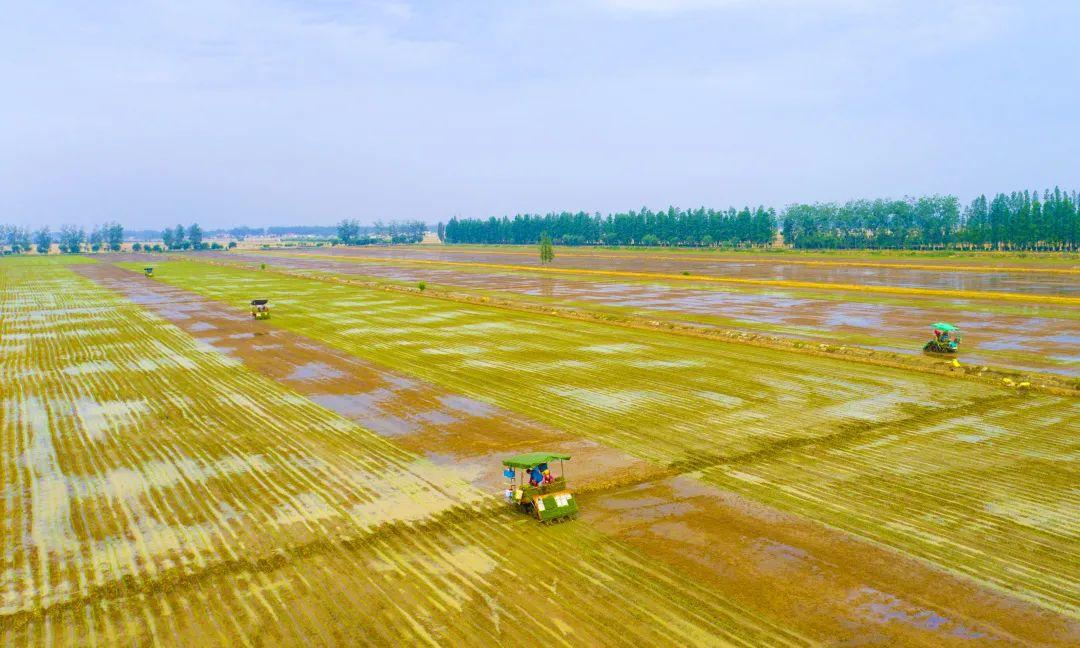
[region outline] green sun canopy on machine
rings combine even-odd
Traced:
[[[934,338],[928,341],[924,346],[924,351],[932,353],[942,353],[949,354],[957,352],[961,338],[960,329],[952,324],[944,322],[936,322],[931,325],[933,330]]]
[[[506,468],[502,475],[510,481],[504,493],[506,500],[513,506],[545,523],[558,522],[570,519],[579,512],[576,498],[571,490],[567,488],[563,463],[571,459],[570,455],[550,452],[530,452],[505,459],[501,462]],[[549,464],[559,461],[559,477],[553,476]]]

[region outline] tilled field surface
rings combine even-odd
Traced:
[[[688,250],[664,251],[611,250],[559,247],[551,267],[650,272],[660,274],[688,272],[719,277],[781,281],[797,281],[953,290],[1016,292],[1047,295],[1080,296],[1076,280],[1080,275],[1080,263],[1019,258],[961,259],[878,256],[855,253],[851,255],[828,258],[807,254],[757,255],[746,253],[711,253]],[[369,257],[397,262],[412,259],[487,263],[541,267],[535,246],[375,246],[356,248],[339,247],[305,252],[321,256],[327,254],[349,257]]]
[[[132,303],[57,264],[5,265],[0,287],[4,378],[2,480],[3,570],[0,574],[0,636],[5,644],[268,644],[440,642],[451,640],[479,643],[540,634],[561,643],[603,643],[612,626],[594,622],[602,617],[620,629],[616,643],[676,640],[688,643],[805,643],[805,639],[651,563],[585,525],[563,525],[541,535],[530,521],[512,515],[457,476],[256,373]]]
[[[531,637],[570,645],[858,643],[944,645],[976,640],[1068,645],[1079,641],[1076,401],[927,375],[716,342],[193,262],[157,263],[156,279],[140,277],[141,264],[74,264],[66,259],[0,263],[0,373],[3,377],[3,564],[0,573],[0,636],[5,644],[303,644],[492,643]],[[570,479],[580,490],[583,514],[573,523],[544,527],[501,506],[498,458],[537,445],[571,453]],[[272,299],[273,319],[255,323],[244,312],[253,296]]]
[[[472,293],[684,323],[865,347],[913,355],[920,353],[931,323],[945,319],[965,330],[962,360],[971,363],[1080,376],[1080,297],[1070,292],[1080,273],[1043,275],[1039,269],[955,270],[947,264],[935,271],[872,267],[840,268],[851,274],[821,273],[816,266],[748,261],[705,264],[679,258],[657,268],[656,254],[607,262],[607,256],[571,255],[548,268],[536,267],[531,257],[521,258],[500,253],[471,254],[466,252],[426,253],[422,250],[372,251],[265,252],[207,254],[228,262],[266,263],[275,268],[415,285],[419,282]],[[874,280],[875,273],[901,274],[895,283]],[[985,272],[1000,279],[996,283],[974,281]],[[938,282],[906,276],[912,274],[937,276]],[[883,293],[882,289],[903,290],[903,294]]]

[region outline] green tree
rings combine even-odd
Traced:
[[[78,228],[73,225],[63,225],[59,233],[59,240],[61,251],[69,253],[79,253],[86,238],[85,232],[82,228]]]
[[[163,243],[166,249],[172,249],[175,238],[173,230],[169,228],[165,228],[163,231],[162,236]]]
[[[113,251],[119,251],[122,245],[124,233],[123,226],[115,222],[106,223],[103,228],[105,240],[109,249]]]
[[[542,264],[548,264],[552,262],[555,255],[551,237],[545,232],[541,234],[539,245],[539,255]]]
[[[91,250],[96,252],[101,250],[104,240],[104,234],[101,226],[95,226],[91,232],[88,241]]]
[[[974,199],[965,211],[961,226],[963,230],[962,240],[967,243],[976,246],[986,243],[990,236],[990,226],[988,202],[984,194]]]
[[[173,241],[170,247],[173,249],[185,249],[187,246],[186,231],[182,225],[178,224],[173,231]]]
[[[49,227],[45,226],[38,230],[34,235],[34,240],[36,248],[38,254],[48,254],[50,250],[53,241],[52,234]]]
[[[991,245],[1001,249],[1007,237],[1011,216],[1011,212],[1008,199],[1002,192],[995,196],[990,205],[989,215],[990,229],[990,241]]]
[[[1039,246],[1042,242],[1040,236],[1042,228],[1043,216],[1043,207],[1037,191],[1032,194],[1030,217],[1026,231],[1023,233],[1023,237],[1028,247],[1033,249]]]
[[[853,200],[845,203],[792,204],[778,216],[774,209],[765,207],[718,210],[702,208],[686,210],[673,207],[653,212],[649,208],[607,215],[565,212],[468,219],[453,217],[441,228],[444,243],[497,243],[534,244],[545,232],[559,245],[703,245],[714,244],[730,246],[768,245],[775,239],[778,225],[782,228],[785,243],[797,248],[885,248],[1014,247],[1048,249],[1075,249],[1080,233],[1080,212],[1077,194],[1056,190],[1039,193],[1017,192],[996,195],[992,201],[982,195],[961,211],[956,196],[940,195],[894,199]]]
[[[10,247],[12,252],[16,254],[31,250],[31,237],[30,232],[26,228],[15,226],[7,226],[4,235],[4,242]]]
[[[203,232],[200,226],[196,223],[192,223],[187,230],[187,237],[193,250],[201,249],[203,242]]]
[[[346,245],[354,245],[359,237],[360,227],[358,222],[354,219],[344,219],[338,223],[337,230],[338,237],[341,242]]]

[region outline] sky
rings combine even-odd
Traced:
[[[32,227],[119,221],[131,230],[197,222],[205,228],[425,219],[571,210],[610,212],[640,208],[763,205],[946,193],[969,199],[981,193],[1050,187],[1080,189],[1080,2],[1025,0],[554,0],[473,2],[385,0],[102,2],[0,0],[0,222]]]

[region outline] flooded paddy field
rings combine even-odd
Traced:
[[[0,635],[5,645],[102,644],[286,644],[480,641],[546,633],[558,644],[601,643],[611,630],[594,619],[620,619],[620,640],[650,643],[672,639],[703,646],[724,637],[732,643],[807,643],[804,639],[657,565],[643,563],[633,552],[583,524],[561,526],[542,536],[456,475],[278,384],[204,341],[195,340],[159,316],[60,265],[5,266],[0,291],[3,314],[3,480],[4,568],[0,575]],[[534,557],[558,556],[556,570]]]
[[[746,279],[909,287],[929,289],[1016,292],[1051,295],[1080,296],[1080,261],[1029,261],[1025,258],[1007,258],[987,261],[964,259],[878,257],[863,255],[836,258],[794,253],[766,256],[743,253],[719,253],[581,249],[560,247],[550,267],[676,274],[682,273]],[[418,260],[534,266],[541,265],[533,246],[407,246],[377,247],[366,248],[332,248],[308,253],[381,258],[391,260]]]
[[[990,291],[985,298],[932,295],[894,295],[865,292],[829,290],[827,283],[814,288],[715,284],[666,278],[597,276],[553,274],[522,268],[498,268],[410,262],[408,258],[422,253],[420,252],[374,252],[368,257],[342,254],[340,261],[330,254],[220,254],[218,259],[256,263],[269,262],[273,267],[300,271],[416,284],[420,281],[456,290],[465,289],[479,294],[611,312],[709,327],[751,331],[822,342],[855,345],[913,355],[920,354],[932,322],[946,320],[960,326],[965,334],[962,357],[964,362],[1080,377],[1080,305],[1073,299],[1025,302],[1022,293],[1008,293],[1022,298],[1001,301]],[[393,254],[403,258],[399,261],[374,258]],[[461,252],[450,252],[442,257],[470,256]],[[1077,285],[1080,275],[1063,275]],[[950,274],[971,275],[970,271],[957,271]]]
[[[1077,400],[932,375],[595,323],[194,261],[155,261],[155,279],[141,277],[142,262],[100,262],[0,260],[0,375],[4,386],[0,452],[4,565],[0,566],[0,637],[5,645],[144,644],[324,645],[487,644],[533,639],[559,645],[970,645],[975,643],[1072,645],[1080,641]],[[566,452],[583,513],[573,522],[545,527],[508,509],[501,501],[501,457],[535,448]],[[269,297],[274,316],[258,323],[246,313],[249,300]],[[559,278],[570,287],[604,286]]]

